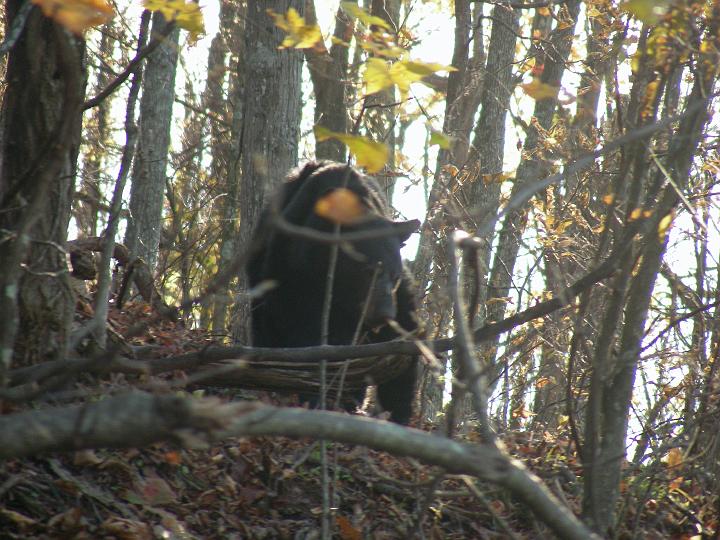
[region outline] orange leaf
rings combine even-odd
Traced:
[[[169,451],[164,454],[164,457],[167,463],[173,465],[181,465],[182,461],[181,455],[176,451]]]
[[[346,188],[339,188],[331,192],[317,201],[314,208],[316,214],[335,223],[343,225],[348,225],[357,222],[365,213],[365,209],[358,195],[352,191]]]
[[[668,487],[670,491],[676,491],[680,489],[681,488],[684,481],[684,477],[680,476],[671,481]]]
[[[86,30],[90,28],[104,23],[112,17],[114,12],[110,5],[104,0],[32,0],[33,3],[40,6],[44,15],[51,18],[71,31],[77,34],[81,34]]]
[[[336,521],[340,530],[340,535],[343,540],[361,540],[362,536],[361,532],[352,525],[348,519],[343,516],[337,516]]]

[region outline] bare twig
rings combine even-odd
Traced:
[[[142,61],[158,47],[170,34],[176,27],[175,22],[169,22],[160,33],[156,35],[144,49],[140,49],[135,56],[121,73],[104,89],[96,96],[86,101],[82,106],[83,111],[96,106],[116,90],[129,76],[137,71],[142,66]]]
[[[105,240],[102,252],[98,280],[97,290],[94,302],[94,314],[92,319],[85,327],[80,329],[71,339],[71,349],[75,348],[77,344],[88,333],[92,332],[100,348],[105,348],[107,335],[105,326],[109,307],[110,273],[111,260],[114,249],[115,239],[120,219],[120,214],[125,186],[133,158],[137,136],[137,126],[135,120],[135,108],[140,89],[143,71],[140,65],[134,73],[126,107],[125,127],[126,141],[112,198],[108,222],[104,235]],[[141,18],[137,47],[138,55],[145,45],[151,16],[149,11],[145,10]]]

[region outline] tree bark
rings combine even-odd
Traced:
[[[163,203],[166,185],[166,175],[173,105],[175,96],[175,78],[178,50],[179,29],[175,29],[167,37],[148,57],[140,106],[139,132],[138,145],[133,171],[129,205],[130,215],[124,242],[134,257],[139,257],[145,260],[150,269],[154,270],[157,263],[161,231]],[[154,12],[152,20],[152,35],[158,35],[167,24],[161,12]]]
[[[667,243],[667,235],[658,235],[660,221],[671,213],[679,201],[678,192],[687,187],[691,166],[708,119],[708,109],[715,82],[713,63],[701,52],[697,59],[693,88],[687,100],[687,111],[670,142],[662,167],[655,167],[645,183],[645,197],[640,207],[654,209],[648,221],[640,248],[640,258],[636,270],[627,277],[627,293],[618,345],[611,361],[606,360],[602,366],[596,363],[590,394],[590,408],[585,450],[586,486],[583,499],[583,514],[595,530],[604,533],[615,525],[615,504],[619,495],[622,466],[624,461],[629,413],[642,340],[653,289]],[[710,48],[717,46],[717,32],[720,21],[720,6],[715,5],[706,39],[713,42]],[[666,178],[672,179],[671,185],[666,185]],[[698,50],[707,50],[701,45]]]
[[[529,205],[525,204],[520,208],[510,211],[505,217],[499,236],[497,250],[488,282],[488,298],[504,299],[508,296],[513,279],[515,265],[520,247],[522,234],[526,226]],[[544,69],[540,78],[540,82],[551,86],[559,87],[571,47],[580,4],[577,0],[564,3],[560,9],[566,12],[567,20],[562,28],[553,31],[544,51],[538,53],[535,61],[544,65]],[[549,163],[536,155],[541,137],[537,128],[531,125],[522,151],[524,159],[520,162],[510,198],[526,186],[529,179],[542,178],[550,173]],[[552,121],[557,105],[556,99],[543,99],[536,102],[533,116],[543,129],[548,129]],[[488,321],[501,320],[507,305],[506,299],[491,303],[486,316]],[[497,342],[484,344],[484,352],[480,355],[489,358],[494,358]]]
[[[0,122],[0,313],[0,386],[4,383],[4,372],[12,362],[27,364],[50,357],[64,355],[74,308],[74,297],[69,283],[65,247],[80,137],[81,107],[87,77],[83,68],[84,42],[70,35],[35,8],[28,16],[23,32],[9,54]],[[12,20],[24,2],[17,0],[9,0],[5,6],[7,19]]]
[[[239,149],[241,169],[240,186],[240,223],[238,243],[240,253],[248,248],[251,236],[268,194],[284,180],[287,171],[297,165],[301,110],[301,78],[302,52],[293,49],[283,50],[277,49],[284,38],[284,32],[275,26],[266,11],[270,8],[277,13],[286,13],[291,6],[300,14],[305,13],[302,0],[272,0],[264,2],[249,2],[247,9],[245,40],[246,53],[245,62],[241,145]],[[241,299],[237,302],[232,325],[233,338],[249,343],[249,308],[247,299]],[[242,291],[246,289],[244,277],[240,279]]]
[[[349,47],[339,42],[349,43],[352,37],[353,21],[346,14],[343,8],[339,6],[336,16],[336,24],[333,35],[338,41],[333,43],[328,52],[323,45],[319,50],[309,48],[305,50],[305,56],[308,66],[315,96],[315,109],[314,114],[315,124],[340,133],[347,133],[348,116],[346,90],[348,82]],[[315,154],[317,159],[327,159],[344,163],[347,159],[346,146],[335,138],[323,141],[316,141]],[[309,23],[316,23],[313,0],[306,2],[306,18]]]
[[[243,84],[245,68],[245,42],[237,36],[244,30],[245,10],[242,5],[233,10],[229,4],[223,2],[221,7],[219,32],[225,36],[224,43],[233,58],[233,54],[237,54],[237,62],[234,70],[228,69],[228,108],[231,126],[228,134],[223,137],[219,133],[213,136],[211,170],[218,180],[220,190],[223,194],[219,205],[220,229],[218,273],[222,273],[231,265],[237,254],[240,207],[239,193],[240,163],[240,152],[243,124]],[[238,285],[234,279],[220,289],[212,298],[212,328],[214,332],[222,334],[228,330],[227,325],[228,312],[232,302],[230,291],[235,289]],[[208,96],[214,95],[215,91],[210,94],[210,79],[208,85]],[[218,50],[224,42],[217,42]]]

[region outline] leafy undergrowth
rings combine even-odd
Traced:
[[[207,449],[189,450],[161,443],[145,449],[87,451],[0,463],[0,539],[54,538],[181,539],[295,539],[318,538],[322,511],[320,453],[317,441],[280,438],[232,439]],[[523,506],[499,488],[463,477],[442,475],[441,471],[413,460],[362,448],[331,444],[329,451],[333,537],[345,540],[412,538],[445,539],[502,538],[549,538],[553,536]],[[712,528],[714,495],[700,493],[669,468],[661,471],[629,473],[624,483],[620,538],[694,538],[700,521]],[[583,473],[567,441],[551,435],[516,432],[502,434],[508,451],[528,465],[563,502],[579,513]],[[167,354],[176,354],[185,348],[178,344],[210,340],[205,336],[163,323],[148,329],[134,345],[157,345]],[[148,314],[142,306],[132,306],[122,315],[114,314],[112,323],[119,334]],[[115,379],[102,382],[105,387],[123,383]],[[473,440],[472,433],[462,438]]]

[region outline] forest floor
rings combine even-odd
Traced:
[[[318,441],[266,438],[232,439],[205,449],[186,449],[162,443],[144,449],[114,450],[101,449],[0,462],[0,539],[60,538],[73,539],[115,538],[120,540],[149,539],[318,539],[322,513],[320,447]],[[442,471],[407,458],[397,458],[381,451],[329,443],[331,523],[335,537],[343,540],[424,538],[438,539],[553,538],[548,529],[506,491],[468,477],[445,475]],[[629,472],[624,482],[618,538],[698,538],[698,523],[715,519],[709,494],[695,493],[669,470],[641,471]],[[563,503],[579,514],[583,473],[568,439],[548,433],[512,432],[500,435],[508,451],[534,471]],[[210,341],[210,337],[166,323],[157,323],[132,340],[132,344],[158,347],[170,355],[185,351],[185,343]],[[119,336],[150,311],[138,303],[112,315],[111,325]],[[100,384],[111,392],[129,384],[123,377],[112,376]],[[472,442],[476,438],[471,429],[458,437]],[[232,393],[220,392],[224,400],[239,397]],[[273,394],[253,394],[271,402]],[[422,429],[438,429],[429,423]]]

